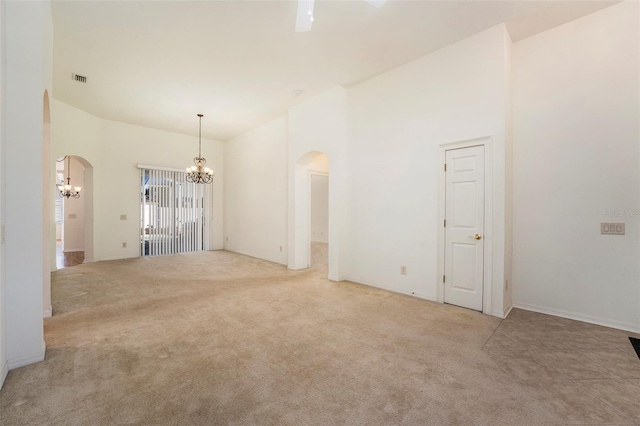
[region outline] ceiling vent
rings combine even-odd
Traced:
[[[73,80],[78,82],[85,83],[87,82],[87,78],[86,76],[82,76],[77,74],[72,74],[72,78]]]

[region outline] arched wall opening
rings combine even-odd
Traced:
[[[330,169],[330,159],[325,153],[318,151],[311,151],[300,157],[295,165],[293,203],[294,211],[290,219],[292,221],[291,228],[293,232],[292,246],[289,253],[289,269],[299,270],[312,266],[312,254],[311,247],[313,239],[324,240],[328,243],[327,264],[329,277],[337,277],[337,256],[331,254],[338,252],[338,235],[335,231],[336,227],[332,225],[335,216],[330,211],[338,206],[329,202],[332,185]],[[327,233],[326,240],[318,235],[313,236],[312,223],[312,178],[328,176],[327,223]]]
[[[67,177],[71,186],[81,188],[79,197],[61,197],[58,193],[55,211],[55,237],[57,248],[57,267],[73,266],[77,263],[94,262],[94,237],[93,233],[94,199],[93,168],[92,164],[82,157],[74,155],[66,155],[56,160],[56,184],[67,184]]]

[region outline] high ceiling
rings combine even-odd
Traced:
[[[354,84],[505,21],[513,40],[518,40],[601,9],[615,3],[606,1],[411,1],[389,0],[379,9],[361,0],[328,1],[316,0],[313,29],[305,33],[295,33],[297,3],[293,1],[56,1],[52,5],[54,28],[54,96],[64,102],[103,118],[188,134],[197,134],[197,113],[203,113],[203,136],[214,139],[226,140],[283,114],[292,105],[335,86]],[[73,72],[88,77],[86,85],[72,80]],[[297,89],[304,91],[299,97],[292,93]]]

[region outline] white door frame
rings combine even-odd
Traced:
[[[444,303],[444,284],[443,279],[445,268],[445,230],[444,226],[446,201],[445,194],[445,174],[444,167],[447,150],[466,148],[476,146],[484,146],[485,154],[485,190],[484,215],[485,219],[484,228],[484,236],[485,242],[484,246],[483,299],[483,306],[482,313],[491,314],[492,278],[492,271],[493,259],[492,252],[493,232],[492,225],[493,221],[492,210],[493,191],[492,182],[492,167],[493,149],[491,136],[439,144],[438,204],[437,241],[437,258],[438,256],[436,283],[438,283],[437,287],[436,301]]]
[[[311,267],[311,245],[312,241],[311,234],[312,230],[311,229],[312,203],[312,193],[311,184],[312,176],[323,176],[328,178],[329,174],[325,172],[312,170],[308,170],[308,183],[307,187],[308,195],[308,215],[307,219],[308,225],[308,246],[309,244],[308,253],[308,258],[307,263],[308,267]],[[329,212],[327,212],[328,216],[329,218]]]

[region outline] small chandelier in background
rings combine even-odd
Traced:
[[[64,156],[67,160],[67,181],[66,185],[64,184],[58,185],[59,194],[60,198],[67,198],[67,199],[71,197],[75,198],[79,198],[80,196],[81,187],[72,187],[70,183],[70,156]]]
[[[208,167],[205,167],[206,159],[202,157],[201,150],[201,121],[204,114],[196,114],[199,118],[199,152],[198,156],[193,159],[195,165],[190,167],[186,167],[186,178],[188,182],[200,184],[208,184],[212,183],[213,179],[213,170]]]

